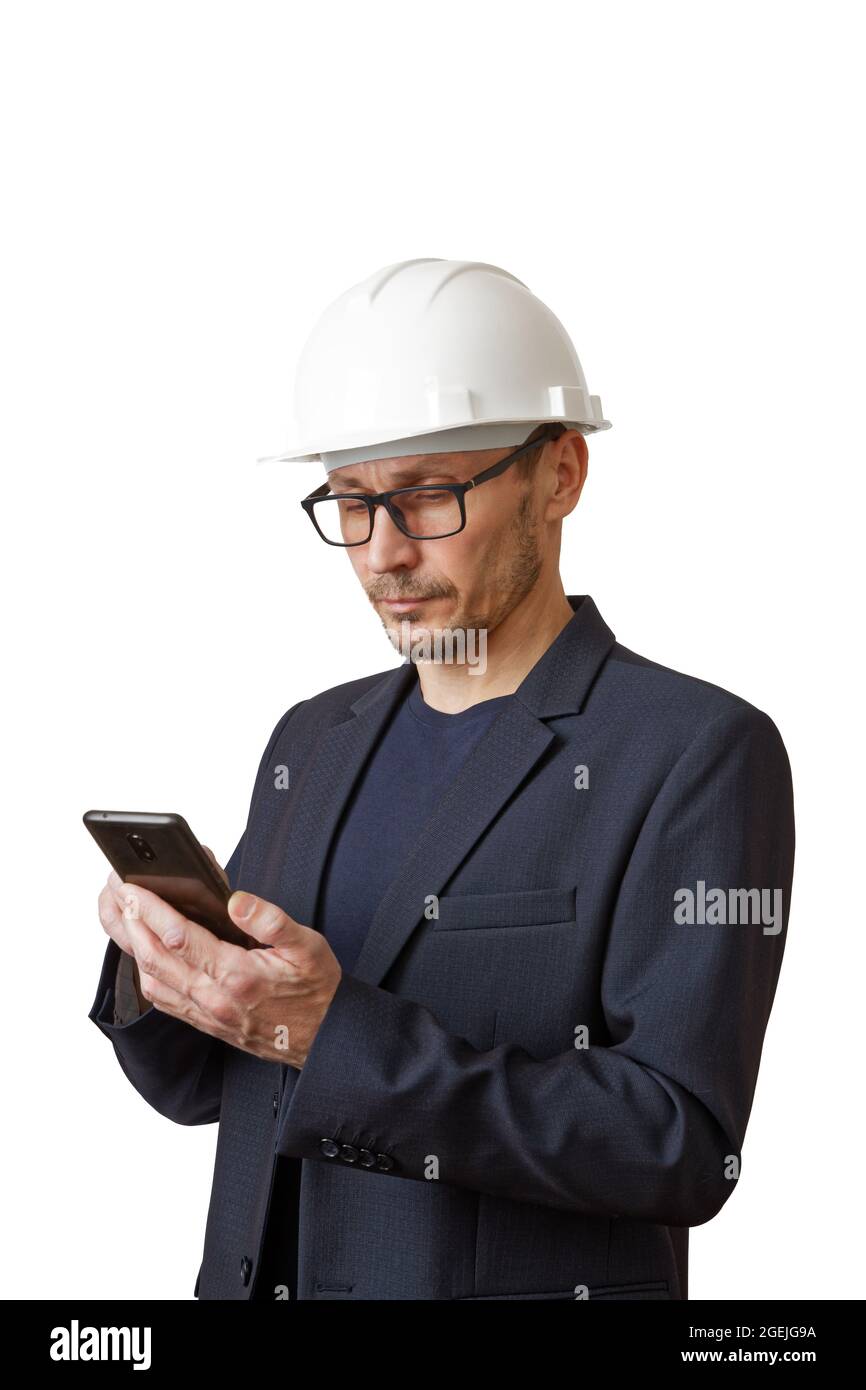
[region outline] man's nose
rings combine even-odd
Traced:
[[[367,548],[367,561],[369,568],[383,573],[399,566],[410,568],[417,564],[420,558],[420,542],[405,535],[394,522],[383,505],[375,507],[372,533]]]

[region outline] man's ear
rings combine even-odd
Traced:
[[[569,514],[578,503],[588,472],[588,448],[585,436],[578,429],[568,429],[554,443],[557,469],[566,458],[570,468],[576,479],[576,485],[570,488],[569,506],[561,514],[561,518]]]
[[[567,450],[573,456],[580,469],[581,489],[585,481],[588,469],[588,447],[586,439],[583,433],[576,429],[567,429],[555,442],[556,447],[561,451],[557,456],[559,460]]]

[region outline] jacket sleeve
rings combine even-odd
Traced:
[[[718,1213],[734,1186],[786,936],[794,852],[793,797],[788,759],[778,730],[767,716],[743,702],[705,726],[678,758],[655,797],[637,837],[612,910],[601,981],[606,1040],[540,1059],[508,1041],[484,1052],[443,1028],[429,1008],[344,973],[294,1086],[278,1132],[279,1153],[341,1163],[341,1144],[387,1156],[366,1169],[377,1178],[427,1180],[430,1156],[437,1156],[439,1180],[487,1194],[587,1214],[618,1216],[677,1226],[698,1226]],[[708,898],[715,888],[750,907],[735,910],[746,924],[681,920],[684,889],[701,902],[701,887]],[[764,890],[761,913],[742,890]]]
[[[126,1004],[117,1004],[118,975],[124,953],[111,937],[107,944],[96,994],[87,1017],[111,1040],[119,1065],[133,1086],[154,1109],[179,1124],[194,1125],[216,1122],[220,1119],[224,1042],[153,1006],[131,1016]],[[281,717],[260,760],[250,808],[254,805],[258,788],[272,751],[286,724],[300,702]],[[246,835],[245,831],[224,869],[232,888],[236,888]]]

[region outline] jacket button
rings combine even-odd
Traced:
[[[375,1167],[376,1160],[375,1155],[368,1149],[362,1148],[359,1152],[359,1163],[366,1168]]]
[[[348,1163],[353,1163],[357,1161],[359,1156],[359,1150],[353,1146],[348,1144],[343,1144],[340,1149],[340,1156],[342,1160]]]
[[[279,1103],[279,1093],[273,1093],[273,1113],[276,1118],[278,1113]]]
[[[331,1158],[336,1157],[340,1151],[339,1145],[329,1138],[325,1138],[320,1141],[319,1149],[321,1153],[326,1157]]]
[[[250,1277],[252,1270],[252,1261],[246,1256],[241,1257],[241,1281],[246,1286],[249,1282]]]
[[[388,1171],[394,1167],[394,1161],[390,1155],[380,1153],[376,1155],[376,1164],[377,1168],[383,1171]]]

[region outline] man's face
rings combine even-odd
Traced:
[[[491,633],[543,577],[558,570],[561,519],[576,506],[586,473],[587,445],[580,431],[569,430],[547,444],[529,480],[519,476],[519,463],[465,495],[466,525],[459,533],[436,540],[415,540],[402,533],[382,506],[376,508],[373,533],[368,543],[346,548],[354,570],[395,646],[408,622],[412,642],[427,631],[484,629]],[[366,462],[332,470],[328,476],[331,491],[376,493],[398,487],[465,481],[515,451],[517,445],[491,450],[407,456]]]

